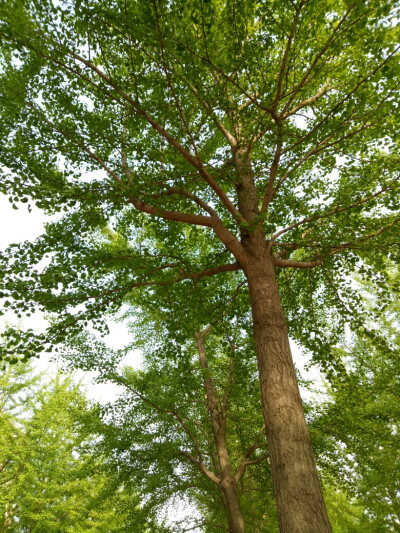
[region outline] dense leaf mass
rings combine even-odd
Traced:
[[[181,281],[184,289],[222,271],[234,252],[229,243],[232,237],[241,238],[261,225],[274,250],[282,296],[292,335],[311,349],[334,345],[336,334],[348,320],[359,328],[363,323],[355,311],[359,304],[346,275],[356,268],[367,268],[383,294],[386,280],[378,274],[382,256],[398,257],[398,144],[399,118],[397,98],[399,84],[397,2],[294,1],[259,3],[254,1],[158,2],[114,1],[34,2],[18,1],[2,4],[0,13],[1,57],[1,189],[17,209],[19,202],[32,204],[60,216],[35,243],[12,246],[2,255],[1,292],[6,305],[20,314],[40,309],[58,314],[46,337],[10,331],[3,355],[12,358],[16,348],[30,356],[47,342],[57,342],[91,319],[104,330],[103,312],[117,310],[137,287],[150,299],[154,291]],[[241,206],[244,166],[249,170],[256,188],[257,212],[246,213]],[[332,307],[340,309],[334,331],[326,332],[320,318]],[[294,269],[311,263],[314,269]]]

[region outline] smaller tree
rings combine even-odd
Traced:
[[[144,350],[144,370],[137,370],[127,367],[119,374],[108,371],[108,378],[125,386],[125,392],[116,403],[107,406],[104,413],[105,426],[100,431],[106,436],[100,444],[106,456],[113,458],[115,468],[121,475],[123,480],[133,480],[150,499],[156,509],[170,504],[175,497],[188,501],[200,511],[202,517],[196,525],[209,533],[227,529],[232,533],[261,531],[271,533],[279,531],[271,481],[265,489],[265,478],[270,479],[256,365],[251,356],[251,347],[246,336],[244,346],[240,347],[242,357],[234,357],[240,332],[236,334],[237,339],[223,338],[210,326],[199,332],[184,342],[174,345],[165,328],[157,328],[158,336],[146,336],[145,329],[154,327],[154,323],[141,327],[136,324],[136,333],[140,330],[139,342]]]
[[[40,533],[91,533],[132,531],[146,533],[161,531],[151,516],[141,509],[139,497],[130,485],[123,486],[104,468],[105,458],[92,454],[93,436],[88,430],[87,419],[97,417],[95,411],[90,410],[86,399],[79,386],[73,383],[72,378],[56,377],[43,386],[39,377],[32,377],[31,367],[24,365],[14,365],[7,368],[0,380],[0,531],[11,533],[35,532]]]

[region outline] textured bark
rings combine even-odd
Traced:
[[[260,379],[261,393],[277,509],[281,533],[332,533],[318,477],[308,429],[306,423],[290,348],[287,326],[279,295],[273,259],[263,235],[256,230],[246,241],[246,247],[249,259],[245,270],[248,280],[252,310],[254,332]]]

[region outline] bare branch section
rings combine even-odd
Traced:
[[[188,528],[183,529],[181,533],[186,533],[186,532],[195,530],[205,526],[209,526],[215,528],[224,530],[229,532],[230,530],[226,527],[220,524],[218,524],[208,521],[201,521],[203,522],[199,522],[195,525]]]

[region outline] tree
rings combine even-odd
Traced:
[[[273,531],[277,523],[271,483],[267,485],[265,481],[270,477],[256,375],[255,362],[249,357],[234,357],[236,341],[232,339],[229,351],[223,348],[220,337],[209,328],[196,334],[196,344],[190,339],[182,346],[178,357],[165,357],[166,338],[159,348],[157,338],[147,337],[145,368],[137,372],[128,366],[122,374],[110,370],[103,372],[103,378],[124,385],[126,392],[118,401],[107,406],[103,415],[105,422],[97,431],[105,437],[98,442],[106,457],[110,457],[114,472],[118,471],[123,481],[129,478],[148,497],[155,508],[167,505],[176,497],[187,500],[201,509],[202,518],[198,526],[209,532],[221,527],[232,532]],[[82,358],[82,341],[78,340],[74,358]],[[98,353],[98,343],[93,340],[92,351]],[[254,465],[259,465],[257,471],[253,472]]]
[[[395,247],[399,214],[397,200],[399,115],[395,97],[398,90],[398,4],[394,1],[284,1],[265,4],[247,0],[142,3],[134,0],[57,2],[19,0],[2,6],[1,112],[2,130],[0,160],[6,168],[2,185],[13,203],[31,201],[50,212],[68,211],[59,223],[48,226],[46,235],[33,244],[10,248],[4,257],[3,290],[7,305],[22,313],[37,307],[57,313],[57,321],[43,337],[9,331],[3,354],[11,358],[16,348],[25,347],[26,356],[40,350],[45,342],[59,342],[89,320],[104,330],[104,312],[116,310],[137,287],[150,298],[166,285],[177,284],[190,297],[190,281],[207,284],[207,276],[236,276],[248,285],[264,415],[280,528],[285,533],[330,531],[291,357],[288,333],[313,350],[326,369],[338,364],[331,349],[348,320],[355,329],[364,326],[347,277],[359,258],[379,273],[382,257]],[[110,222],[121,236],[106,255],[93,236]],[[321,328],[318,320],[333,307],[342,311],[333,333]],[[42,273],[34,267],[45,256],[52,259]],[[197,331],[207,323],[206,313],[199,313]]]
[[[32,376],[32,369],[26,365],[13,365],[6,370],[1,378],[0,445],[0,531],[9,533],[18,532],[106,532],[139,531],[144,533],[152,531],[167,531],[155,523],[153,516],[141,507],[140,497],[132,490],[132,484],[120,485],[115,475],[105,470],[105,458],[92,453],[93,437],[87,429],[88,419],[93,423],[96,413],[90,411],[84,396],[77,385],[68,378],[63,380],[57,377],[45,384],[40,384],[41,376]]]
[[[400,337],[398,332],[399,318],[399,275],[390,262],[382,267],[389,272],[387,278],[394,292],[388,301],[381,302],[373,293],[368,276],[363,280],[359,276],[358,281],[365,298],[364,303],[365,313],[374,306],[381,319],[371,327],[380,331],[381,336],[388,340],[393,349],[389,350],[384,343],[374,343],[375,337],[369,338],[354,334],[344,339],[338,355],[344,362],[347,369],[333,378],[328,389],[328,401],[314,407],[312,417],[312,431],[322,436],[323,462],[330,465],[330,470],[334,470],[336,480],[355,498],[364,510],[363,522],[359,530],[382,532],[400,530],[399,473],[400,469],[399,448],[400,413],[398,400],[400,396],[399,381],[399,359]]]

